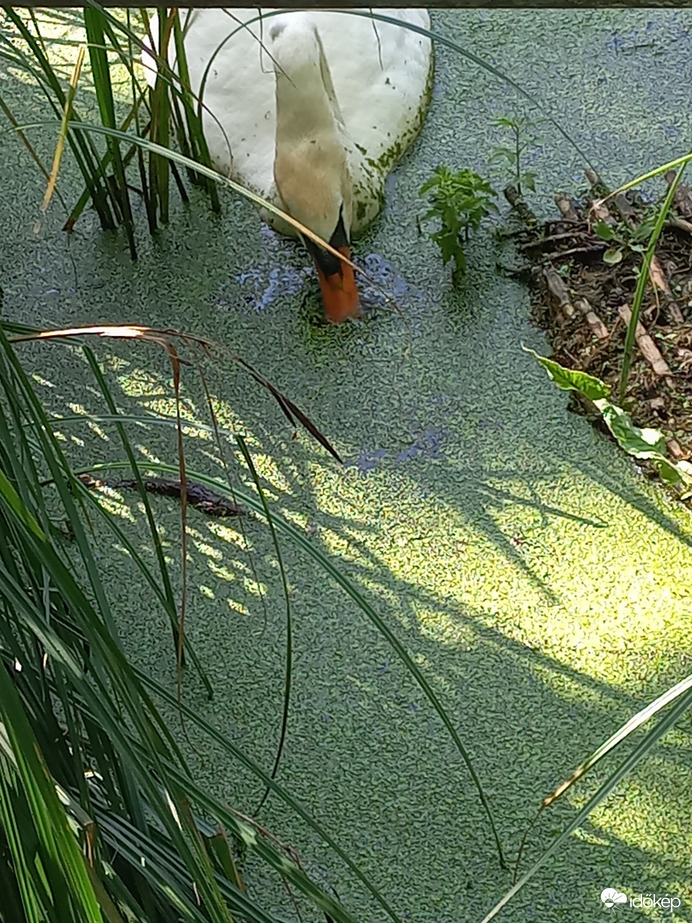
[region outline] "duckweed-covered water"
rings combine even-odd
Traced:
[[[169,228],[150,241],[140,212],[140,259],[132,264],[122,235],[104,235],[88,214],[67,239],[57,202],[39,222],[43,180],[16,138],[2,135],[0,203],[5,318],[49,326],[128,321],[206,335],[256,366],[315,420],[347,462],[342,469],[304,434],[295,441],[277,406],[229,363],[210,377],[223,425],[242,420],[271,501],[355,582],[408,648],[450,712],[486,788],[510,861],[544,796],[632,714],[690,671],[692,534],[689,517],[584,420],[573,415],[521,344],[546,352],[545,337],[530,325],[528,294],[497,267],[514,259],[486,232],[468,249],[469,275],[455,292],[432,244],[417,231],[418,188],[438,163],[488,172],[489,152],[503,140],[491,120],[531,112],[524,100],[474,64],[440,47],[432,106],[421,137],[390,180],[385,215],[355,250],[361,265],[398,301],[404,319],[371,294],[376,310],[364,323],[338,329],[317,327],[316,288],[301,250],[263,229],[251,207],[227,194],[218,220],[195,193],[188,208],[177,205]],[[295,627],[293,699],[281,781],[337,838],[406,921],[479,921],[512,882],[501,867],[476,792],[440,721],[386,643],[347,597],[297,547],[283,543]],[[515,79],[559,121],[611,185],[687,151],[691,143],[692,13],[481,11],[435,13],[434,27]],[[270,768],[278,738],[285,650],[285,607],[271,540],[260,522],[247,521],[248,559],[237,525],[191,512],[188,628],[216,691],[210,705],[193,675],[187,680],[186,700]],[[512,921],[593,921],[608,913],[631,917],[632,907],[602,908],[602,889],[681,897],[678,919],[692,918],[690,718],[669,735],[502,914]],[[173,690],[175,678],[169,628],[109,534],[97,531],[93,537],[128,647],[142,666]],[[173,412],[170,369],[152,346],[98,345],[124,413]],[[348,872],[285,807],[272,797],[259,818],[284,841],[299,846],[306,867],[363,920],[383,919]],[[24,349],[50,407],[66,415],[105,412],[78,353],[66,345]],[[584,165],[578,153],[547,123],[530,160],[538,175],[537,208],[547,209],[554,189],[578,190]],[[189,757],[200,778],[242,810],[253,812],[262,788],[221,753],[198,740]],[[62,427],[69,455],[80,465],[123,457],[108,423]],[[595,790],[614,760],[547,814],[527,842],[529,863]],[[143,459],[174,460],[174,433],[132,424],[130,433]],[[46,117],[32,89],[5,72],[0,87],[25,123]],[[180,582],[178,505],[156,500],[173,572]],[[109,501],[135,539],[146,549],[146,527],[137,500],[125,493]],[[221,475],[214,443],[198,433],[189,444],[190,467]],[[193,374],[187,374],[187,418],[205,420],[204,402]],[[67,161],[59,185],[70,203],[82,188]],[[38,151],[50,162],[53,134],[33,132]],[[284,893],[267,884],[268,902],[285,907]],[[249,868],[248,879],[263,888],[262,871]],[[498,189],[506,178],[490,170]]]

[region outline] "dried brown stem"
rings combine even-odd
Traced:
[[[650,365],[656,375],[666,379],[667,384],[672,385],[672,373],[670,368],[664,359],[655,343],[641,323],[638,321],[636,329],[635,336],[637,344],[644,357]],[[632,318],[630,306],[625,304],[618,307],[618,313],[628,326]]]
[[[575,299],[574,305],[584,316],[588,324],[595,336],[599,339],[604,340],[609,338],[610,334],[607,327],[594,311],[589,302],[584,298]]]

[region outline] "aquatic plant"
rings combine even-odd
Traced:
[[[419,190],[419,196],[429,195],[431,207],[421,220],[436,219],[441,227],[428,236],[439,246],[444,265],[454,260],[454,278],[456,282],[466,271],[466,260],[462,244],[468,240],[469,231],[478,229],[482,220],[492,212],[497,212],[497,207],[491,199],[497,195],[487,180],[467,168],[453,173],[448,166],[438,166]]]
[[[490,162],[504,163],[508,168],[519,195],[523,194],[523,187],[535,192],[536,172],[524,170],[523,166],[524,156],[527,150],[539,142],[539,136],[533,131],[544,119],[533,120],[526,117],[514,117],[502,116],[495,119],[494,123],[496,127],[509,131],[511,138],[511,146],[499,145],[494,148],[490,156]]]

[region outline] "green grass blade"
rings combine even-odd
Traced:
[[[638,274],[635,292],[632,302],[630,320],[628,325],[623,354],[622,367],[619,384],[619,404],[623,403],[629,378],[637,326],[639,319],[644,296],[649,280],[650,269],[660,236],[672,205],[675,193],[682,178],[686,164],[681,164],[661,206]]]
[[[263,510],[263,514],[268,524],[274,549],[279,567],[285,603],[286,629],[284,688],[280,734],[275,759],[270,775],[272,780],[276,777],[283,752],[287,732],[291,693],[292,676],[293,640],[292,613],[289,588],[278,538],[274,525],[272,513],[265,496],[251,453],[243,436],[238,433],[235,438],[252,479]],[[264,804],[270,792],[270,788],[266,788],[255,812],[257,814]]]
[[[39,752],[30,726],[22,709],[18,695],[5,669],[0,669],[0,712],[18,775],[31,810],[33,823],[44,859],[42,863],[45,880],[58,918],[63,923],[89,921],[100,923],[99,907],[85,868],[85,862],[68,824],[64,809],[60,803]],[[32,878],[39,870],[32,870]]]
[[[89,52],[96,95],[102,122],[107,129],[116,129],[115,109],[103,17],[99,11],[91,7],[84,7],[84,22],[89,45]],[[118,201],[122,215],[124,227],[132,258],[136,259],[136,249],[134,237],[134,225],[125,171],[118,140],[112,134],[106,134],[106,141],[111,154],[118,193]]]
[[[73,121],[70,125],[70,131],[108,135],[141,147],[152,155],[156,155],[193,170],[233,190],[256,205],[281,218],[296,229],[300,233],[340,259],[344,258],[325,241],[308,228],[260,196],[220,173],[193,161],[177,152],[154,142],[114,129],[109,129],[101,125]],[[24,131],[57,125],[52,120],[30,123],[19,126],[13,126],[8,132]],[[366,278],[369,278],[360,268],[349,262],[352,267]],[[373,280],[368,280],[377,287],[381,287]]]
[[[568,838],[613,791],[622,779],[626,777],[651,751],[661,738],[679,722],[692,705],[692,690],[688,690],[676,706],[655,728],[651,730],[633,752],[608,779],[577,814],[569,824],[537,861],[503,897],[483,919],[481,923],[490,923],[519,890],[524,887],[557,851]]]
[[[17,816],[17,803],[19,794],[17,790],[17,776],[8,760],[0,755],[0,818],[2,822],[0,828],[5,835],[8,849],[12,860],[18,894],[27,923],[42,923],[44,917],[41,909],[44,904],[43,888],[39,889],[39,883],[31,872],[31,867],[34,863],[33,856],[27,853],[26,847],[30,845],[28,831],[32,827],[28,810],[24,811],[20,817]],[[3,901],[6,896],[7,887],[3,892]]]
[[[150,137],[157,148],[167,149],[169,145],[170,103],[167,82],[162,73],[157,72],[154,88],[150,92],[150,102],[151,120]],[[155,148],[150,148],[149,166],[152,189],[156,189],[156,193],[159,217],[162,223],[167,223],[169,219],[169,159]],[[177,17],[177,10],[171,10],[165,18],[159,17],[158,21],[159,31],[157,46],[162,57],[166,60],[174,22]]]

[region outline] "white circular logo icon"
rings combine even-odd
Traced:
[[[625,903],[627,902],[627,898],[625,894],[616,890],[618,889],[606,888],[601,893],[601,899],[605,906],[609,908],[616,904]]]

